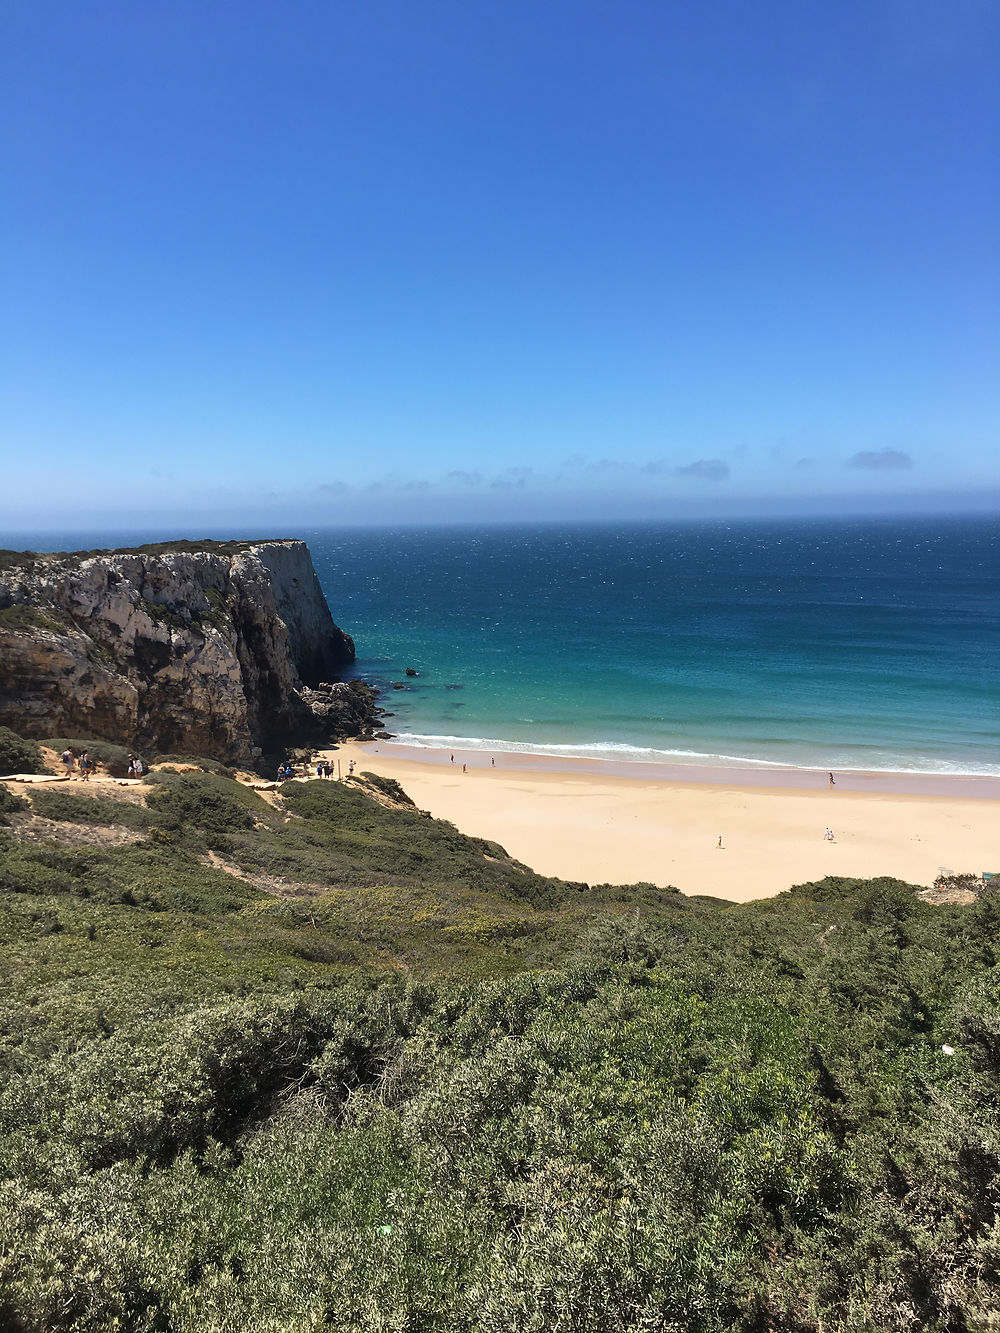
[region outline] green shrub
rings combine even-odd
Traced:
[[[0,825],[9,823],[7,816],[14,812],[27,809],[29,804],[23,797],[11,791],[4,785],[0,783]]]
[[[587,890],[587,886],[541,876],[512,860],[499,845],[466,835],[447,822],[426,818],[414,807],[388,810],[354,784],[315,781],[283,785],[281,792],[285,806],[316,827],[314,835],[348,866],[364,868],[365,874],[352,882],[377,883],[420,883],[469,887],[481,891],[491,891],[542,907],[575,898]]]
[[[379,775],[371,772],[365,771],[359,775],[367,784],[398,803],[415,808],[415,804],[405,792],[401,785],[397,780]]]
[[[46,771],[37,741],[23,739],[7,727],[0,725],[0,775],[15,773],[40,773]]]
[[[174,781],[161,781],[167,775],[155,774],[147,798],[147,804],[150,810],[179,822],[222,835],[234,830],[253,828],[254,818],[244,801],[208,782],[200,775],[179,774],[171,776]],[[236,788],[235,782],[227,785]]]
[[[207,757],[182,754],[167,754],[158,756],[155,760],[156,765],[169,764],[199,769],[204,772],[214,773],[227,778],[232,778],[235,771],[218,761]]]

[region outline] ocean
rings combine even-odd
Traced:
[[[386,687],[387,728],[412,744],[661,762],[789,765],[846,770],[1000,774],[1000,521],[977,516],[968,518],[708,523],[649,526],[593,525],[307,532],[315,565],[336,620],[357,638],[357,675]]]
[[[662,524],[295,531],[306,539],[335,620],[357,641],[356,674],[386,688],[387,728],[412,744],[671,763],[801,766],[820,769],[1000,774],[1000,518],[972,517]],[[81,549],[165,539],[178,533],[13,534],[0,543],[38,549]],[[216,536],[263,536],[259,530]]]

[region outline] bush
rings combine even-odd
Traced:
[[[7,727],[0,726],[0,774],[21,773],[38,773],[46,771],[39,747],[35,741],[23,739]]]
[[[28,802],[22,797],[12,792],[4,785],[0,783],[0,824],[6,824],[10,821],[6,818],[10,813],[28,808]]]
[[[153,781],[147,800],[148,807],[162,815],[216,834],[223,834],[235,829],[253,828],[254,818],[244,803],[225,791],[207,782],[201,776],[182,774],[173,782]]]
[[[156,765],[173,765],[198,769],[203,772],[212,773],[229,778],[233,777],[233,770],[220,762],[207,757],[182,754],[168,754],[157,757],[155,761]]]
[[[379,775],[366,770],[359,775],[367,784],[386,796],[398,803],[415,808],[415,804],[405,791],[397,780]]]

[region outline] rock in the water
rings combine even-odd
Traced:
[[[305,544],[301,541],[217,542],[170,542],[128,550],[49,555],[0,552],[0,723],[26,736],[83,735],[155,751],[194,752],[233,761],[300,743],[311,744],[370,728],[374,719],[374,691],[358,682],[331,685],[319,683],[355,658],[353,641],[332,620]]]

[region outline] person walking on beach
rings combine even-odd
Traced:
[[[75,759],[71,751],[67,748],[60,757],[61,761],[65,767],[67,779],[72,777],[75,765]]]
[[[455,761],[453,752],[450,756],[450,761],[453,765]]]
[[[723,849],[723,840],[722,835],[719,835],[717,845],[717,849]]]
[[[833,772],[829,772],[829,785],[831,789],[836,785],[835,782]]]
[[[462,769],[464,775],[467,771],[467,765],[463,762]]]
[[[832,842],[835,841],[834,833],[828,826],[825,830],[824,836],[825,840]]]
[[[82,781],[89,781],[93,765],[88,752],[84,751],[80,757],[79,764]]]
[[[355,767],[355,761],[351,759],[348,764],[348,775],[349,777],[353,776]]]

